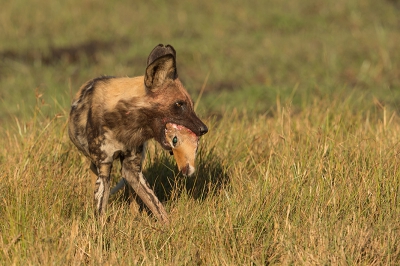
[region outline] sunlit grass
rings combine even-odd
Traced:
[[[65,116],[21,126],[22,132],[8,132],[1,155],[8,162],[2,164],[1,210],[1,260],[3,264],[41,264],[45,263],[90,264],[104,263],[115,264],[143,263],[154,264],[250,264],[280,263],[353,264],[391,264],[400,259],[399,226],[399,140],[400,128],[399,119],[393,110],[381,109],[374,111],[362,109],[355,113],[348,101],[333,100],[332,102],[320,102],[294,114],[288,104],[272,111],[270,116],[251,117],[237,110],[218,121],[208,121],[211,130],[201,141],[198,162],[198,173],[192,178],[186,179],[176,174],[176,168],[167,153],[152,148],[145,169],[145,173],[166,205],[171,217],[171,227],[164,227],[146,212],[133,209],[115,197],[111,200],[107,221],[94,218],[87,163],[69,143],[65,130]],[[116,168],[115,179],[119,178]]]

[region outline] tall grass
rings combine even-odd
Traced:
[[[159,265],[202,264],[207,265],[282,264],[395,264],[400,260],[399,147],[400,123],[395,111],[379,107],[375,109],[354,109],[350,99],[319,102],[294,114],[289,104],[278,104],[279,108],[272,110],[270,116],[253,117],[237,110],[216,121],[208,121],[211,132],[201,140],[198,173],[192,178],[185,179],[176,174],[176,168],[168,155],[157,148],[150,148],[145,172],[160,197],[164,200],[171,217],[171,225],[165,228],[147,212],[128,205],[116,197],[111,200],[106,219],[96,219],[93,214],[92,197],[89,187],[88,166],[68,140],[65,128],[67,118],[61,117],[20,125],[20,132],[8,132],[4,139],[1,169],[2,176],[0,218],[0,264],[116,264],[120,265],[145,263]],[[117,164],[113,176],[118,178]]]

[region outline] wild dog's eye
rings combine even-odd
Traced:
[[[184,103],[183,101],[179,101],[175,103],[175,106],[179,108],[183,107]]]
[[[175,145],[176,147],[176,145],[178,141],[177,137],[175,136],[172,141],[174,147]]]

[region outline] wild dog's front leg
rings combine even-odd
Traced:
[[[95,184],[94,197],[95,204],[97,213],[101,214],[105,213],[110,193],[110,175],[112,164],[113,163],[101,163],[99,167],[97,168],[98,176],[97,180]]]
[[[136,154],[130,154],[124,157],[122,164],[122,174],[123,176],[135,191],[136,193],[157,218],[159,220],[167,224],[169,223],[168,216],[162,204],[157,197],[154,192],[150,187],[141,170],[141,152]]]

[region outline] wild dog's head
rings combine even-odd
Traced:
[[[192,131],[180,125],[175,124],[171,123],[166,123],[165,133],[166,141],[170,144],[172,148],[172,152],[177,163],[179,171],[180,171],[187,176],[191,176],[195,171],[195,158],[197,151],[198,141],[199,137],[195,135]]]
[[[152,113],[157,115],[151,117],[152,122],[151,126],[154,134],[154,138],[162,145],[164,149],[172,150],[173,146],[170,142],[166,140],[165,133],[167,124],[170,123],[183,126],[191,131],[198,137],[207,133],[209,128],[198,118],[193,109],[193,103],[189,95],[179,80],[176,65],[176,53],[173,47],[169,45],[165,46],[161,44],[153,49],[148,58],[144,81],[149,102],[153,108]]]

